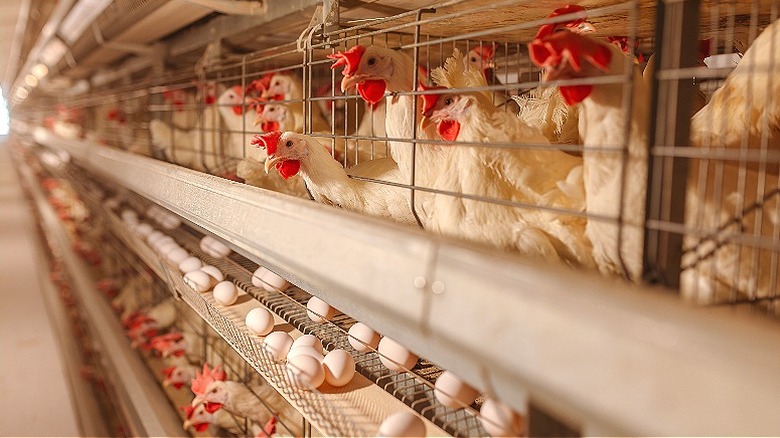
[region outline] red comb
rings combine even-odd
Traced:
[[[572,28],[578,26],[585,21],[585,17],[581,18],[575,18],[568,21],[546,24],[540,27],[540,28],[534,39],[538,39],[546,37],[554,33],[558,27],[563,26]],[[551,18],[563,15],[578,13],[582,13],[586,11],[582,6],[576,5],[566,5],[566,6],[556,9],[547,17]]]
[[[176,366],[170,366],[172,367],[165,368],[161,370],[161,374],[165,376],[166,378],[170,378],[175,370],[176,368]]]
[[[334,54],[326,55],[330,59],[335,59],[336,61],[331,65],[331,69],[334,69],[339,66],[345,65],[346,67],[343,71],[343,76],[348,76],[354,74],[357,69],[361,59],[365,51],[365,46],[357,45],[344,52],[340,51]]]
[[[495,47],[492,45],[483,45],[483,46],[475,48],[475,49],[480,55],[483,60],[490,60],[494,58],[495,52]]]
[[[226,375],[219,365],[210,370],[208,363],[204,363],[202,372],[196,373],[196,377],[191,381],[191,389],[193,393],[200,395],[204,395],[209,385],[216,381],[226,381]]]
[[[429,76],[429,72],[428,68],[422,65],[419,65],[418,68],[418,73],[420,78],[427,79]]]
[[[242,87],[240,85],[236,85],[230,88],[240,96],[242,96],[244,95],[244,91]]]
[[[252,140],[251,144],[255,145],[258,147],[264,147],[266,150],[268,155],[274,155],[276,151],[277,144],[282,134],[280,131],[273,131],[260,135],[256,135]]]
[[[257,437],[264,436],[270,437],[276,433],[276,427],[278,420],[276,414],[269,419],[263,427],[262,433]],[[266,435],[262,435],[263,432]]]
[[[433,108],[441,97],[441,94],[422,94],[424,104],[423,109],[423,114],[428,114]],[[425,84],[420,83],[418,87],[418,91],[439,90],[447,89],[446,87],[440,86],[436,86],[430,87],[423,85]]]
[[[196,408],[190,405],[186,405],[184,406],[180,406],[180,408],[186,415],[186,419],[191,419],[194,412]]]

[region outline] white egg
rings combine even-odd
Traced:
[[[417,415],[408,411],[401,411],[388,416],[380,425],[377,436],[382,437],[425,437],[426,433],[425,422]]]
[[[221,258],[226,257],[232,252],[228,246],[212,237],[207,235],[200,242],[200,248],[205,252],[211,256],[217,258]]]
[[[157,242],[166,237],[165,234],[157,230],[155,230],[146,237],[146,241],[151,245]]]
[[[256,287],[260,287],[270,292],[273,292],[277,290],[285,290],[291,285],[283,278],[263,267],[259,267],[254,273],[252,278],[252,282]]]
[[[152,218],[156,218],[159,214],[160,209],[161,208],[156,205],[152,205],[147,209],[146,214],[147,216]]]
[[[446,371],[435,381],[435,396],[438,401],[444,405],[453,409],[460,409],[474,402],[479,394],[478,391],[458,378],[455,374],[450,371]]]
[[[164,228],[168,230],[172,230],[178,228],[181,224],[180,218],[172,213],[166,211],[158,217],[160,225]]]
[[[325,378],[326,382],[333,386],[338,387],[347,385],[352,379],[355,373],[355,362],[351,355],[346,351],[342,349],[337,349],[328,353],[323,360],[323,365],[325,373]]]
[[[312,347],[317,350],[321,354],[323,354],[323,346],[321,340],[315,336],[310,334],[306,334],[299,337],[293,342],[292,347],[293,348],[304,346]]]
[[[204,235],[200,241],[199,243],[199,247],[203,250],[205,251],[206,246],[207,247],[209,242],[213,240],[213,239],[214,238],[209,235]]]
[[[182,248],[174,241],[166,241],[168,240],[163,241],[161,240],[158,244],[158,250],[161,255],[166,255],[172,251],[178,248]]]
[[[107,199],[103,204],[104,207],[108,209],[112,210],[118,207],[119,206],[121,201],[117,198],[114,197]]]
[[[287,358],[288,362],[292,358],[302,354],[310,356],[316,358],[318,361],[323,362],[324,358],[323,354],[313,347],[309,346],[293,346],[287,354]]]
[[[232,282],[228,281],[222,281],[214,286],[213,292],[213,296],[216,302],[224,306],[229,306],[233,304],[237,301],[239,293],[238,294],[238,289]]]
[[[213,278],[204,272],[199,270],[197,270],[184,274],[183,280],[189,287],[198,292],[204,292],[210,289],[214,282]]]
[[[157,248],[162,249],[164,246],[172,244],[171,243],[178,245],[174,239],[169,236],[164,236],[156,241]]]
[[[480,411],[480,421],[486,432],[490,435],[495,437],[514,436],[521,436],[524,431],[524,423],[523,416],[516,412],[512,408],[500,401],[488,398],[483,404]]]
[[[331,320],[335,315],[335,309],[318,297],[312,296],[307,303],[307,314],[310,319],[316,323],[321,323],[327,320]]]
[[[353,348],[359,352],[367,352],[378,347],[380,340],[380,335],[364,323],[358,322],[351,327],[348,332],[348,341]]]
[[[154,230],[152,226],[147,223],[140,223],[136,229],[136,232],[143,237],[146,237],[150,235]]]
[[[191,255],[183,248],[177,248],[167,253],[166,256],[169,261],[175,265],[179,264]]]
[[[263,344],[264,349],[266,350],[274,361],[279,362],[284,361],[293,344],[293,339],[287,332],[281,331],[276,331],[269,334],[265,338]]]
[[[199,269],[202,271],[206,273],[212,277],[217,281],[223,281],[225,278],[223,273],[216,267],[212,265],[204,265]]]
[[[200,269],[203,265],[202,261],[198,257],[191,256],[182,261],[178,266],[178,268],[181,272],[185,273]]]
[[[245,319],[245,323],[248,329],[252,332],[259,335],[264,336],[271,332],[273,330],[275,323],[274,318],[270,311],[262,307],[258,307],[249,311]],[[292,340],[290,340],[290,345],[292,345]]]
[[[263,286],[262,281],[262,277],[266,270],[262,267],[258,267],[254,273],[253,272],[252,279],[251,278],[252,283],[255,287],[262,288]]]
[[[288,359],[287,365],[288,375],[293,385],[303,389],[317,388],[324,382],[325,376],[322,364],[314,357],[302,354]]]
[[[134,211],[130,209],[125,209],[120,213],[120,217],[124,220],[127,220],[127,218],[133,218],[138,219],[138,214]]]
[[[400,372],[410,369],[416,364],[418,357],[397,342],[385,336],[379,343],[378,350],[380,354],[380,361],[389,369],[393,371]]]

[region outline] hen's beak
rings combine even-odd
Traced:
[[[256,115],[253,121],[253,125],[256,126],[260,125],[263,122],[261,114],[256,114]]]
[[[279,162],[284,161],[282,158],[273,156],[275,157],[268,157],[265,162],[264,167],[266,174],[268,174],[273,167]]]
[[[420,127],[421,131],[424,131],[434,123],[432,119],[430,117],[423,115],[420,122]]]
[[[205,402],[205,399],[201,396],[199,395],[194,397],[190,405],[194,407]]]
[[[342,79],[341,86],[341,91],[344,92],[349,89],[366,79],[361,75],[349,75],[351,76],[346,76]]]
[[[166,388],[170,386],[170,383],[167,379],[163,381],[163,387]]]
[[[192,425],[193,424],[189,421],[191,420],[185,420],[183,423],[182,428],[183,426],[183,430],[188,430]]]

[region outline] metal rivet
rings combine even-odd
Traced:
[[[427,284],[427,280],[423,276],[419,276],[414,279],[413,283],[415,287],[419,289],[423,289],[426,285]]]
[[[445,290],[445,284],[441,281],[434,281],[431,287],[432,291],[436,294],[442,294]]]

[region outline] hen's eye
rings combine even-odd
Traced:
[[[367,63],[370,67],[371,66],[375,65],[377,61],[376,58],[372,57],[368,59]]]
[[[444,100],[444,104],[447,106],[451,105],[453,103],[453,99],[451,98],[447,98]]]
[[[472,63],[476,63],[477,61],[478,60],[474,57],[473,57],[470,59]]]
[[[293,143],[293,142],[288,140],[285,144],[285,146],[289,148],[292,147]]]
[[[210,391],[212,393],[216,393],[217,391],[217,389],[215,388]]]
[[[269,108],[269,112],[274,112],[275,110],[275,108]]]

